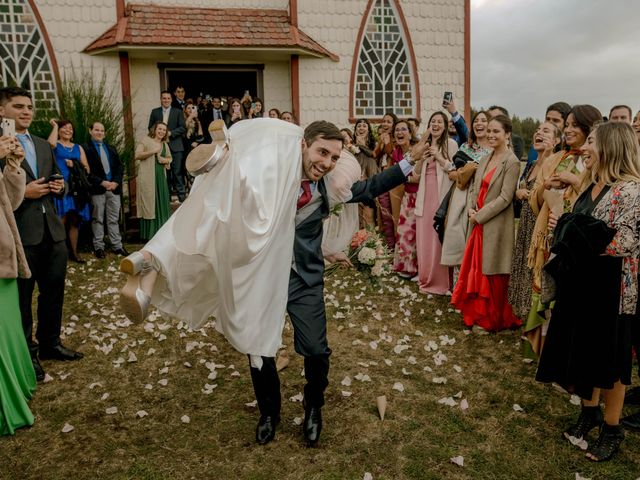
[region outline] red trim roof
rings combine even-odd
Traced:
[[[326,57],[338,62],[339,57],[326,49],[291,23],[288,10],[262,9],[228,9],[171,7],[159,6],[151,4],[127,4],[125,16],[84,49],[84,53],[97,53],[103,50],[121,47],[142,46],[168,47],[172,46],[193,47],[266,48],[299,49],[313,55]]]

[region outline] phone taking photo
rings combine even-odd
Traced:
[[[446,91],[444,92],[443,101],[443,107],[452,102],[453,96],[452,92]]]
[[[15,129],[15,120],[13,119],[7,118],[3,118],[0,122],[0,127],[2,131],[2,135],[6,135],[8,136],[15,137],[16,132]]]

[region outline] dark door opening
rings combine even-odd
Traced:
[[[214,96],[241,98],[247,89],[252,96],[263,97],[262,73],[263,65],[232,66],[188,65],[180,66],[165,64],[160,66],[162,87],[173,93],[177,85],[182,85],[185,89],[187,98],[191,98],[195,101],[196,97],[200,95],[204,97],[207,95]]]

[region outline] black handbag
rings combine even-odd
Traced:
[[[88,175],[84,167],[78,162],[74,161],[69,173],[68,189],[69,193],[74,199],[75,205],[78,210],[82,209],[85,205],[91,201],[91,197],[90,193],[92,186],[89,180]]]
[[[453,162],[456,169],[460,168],[469,162],[473,162],[474,160],[473,158],[463,151],[462,150],[458,150],[454,155],[452,159],[452,163]]]
[[[433,226],[437,233],[441,245],[443,241],[446,225],[446,220],[449,208],[450,200],[453,191],[456,187],[455,183],[454,183],[444,197],[442,201],[433,218],[434,222]]]

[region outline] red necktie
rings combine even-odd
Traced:
[[[312,196],[310,187],[309,180],[302,180],[301,185],[303,192],[300,196],[297,202],[297,210],[303,207],[310,202]]]

